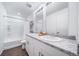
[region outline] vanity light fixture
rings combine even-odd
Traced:
[[[31,4],[27,2],[26,5],[27,7],[31,8],[33,6]]]
[[[46,5],[47,6],[52,2],[47,2]]]

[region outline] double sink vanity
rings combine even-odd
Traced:
[[[49,3],[48,7],[47,5],[46,7],[47,2],[45,5],[42,5],[36,10],[35,11],[33,14],[33,18],[35,19],[31,19],[32,23],[31,21],[30,28],[30,34],[28,30],[28,33],[26,35],[25,41],[26,39],[26,44],[25,46],[26,50],[30,56],[76,56],[78,55],[77,46],[77,41],[75,37],[77,37],[77,33],[78,35],[77,31],[78,27],[77,28],[78,23],[77,25],[78,20],[77,18],[78,15],[76,11],[78,10],[76,6],[77,6],[76,3],[58,3],[58,2],[54,4],[57,7],[53,7],[53,3]],[[50,34],[54,34],[52,33],[56,34],[58,35],[48,35]],[[62,6],[64,8],[59,8]],[[41,34],[38,33],[40,32]],[[56,11],[53,11],[54,10]],[[30,20],[30,17],[29,18]],[[59,35],[61,36],[58,36]],[[67,35],[69,36],[66,36]]]
[[[38,34],[34,33],[29,33],[27,34],[26,35],[26,39],[25,37],[26,43],[25,47],[26,49],[26,50],[30,56],[70,56],[68,55],[72,56],[76,56],[77,54],[77,44],[76,40],[72,40],[58,37],[54,36],[47,35],[39,36]]]

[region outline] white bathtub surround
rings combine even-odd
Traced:
[[[2,3],[0,1],[0,55],[3,51],[4,40],[8,37],[6,37],[7,35],[7,18],[3,16],[7,15],[6,11]]]
[[[24,24],[25,26],[24,21],[21,20],[22,18],[18,16],[14,16],[11,15],[7,17],[6,15],[5,17],[9,18],[8,19],[7,21],[8,21],[7,34],[7,38],[4,43],[4,50],[16,47],[21,45],[23,44],[19,41],[22,40],[23,40],[24,32]]]

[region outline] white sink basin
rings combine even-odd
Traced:
[[[51,41],[60,41],[64,39],[57,37],[47,36],[42,37],[46,40]]]

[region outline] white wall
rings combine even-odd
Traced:
[[[43,30],[42,26],[42,22],[37,22],[36,28],[36,32],[40,32],[43,31],[42,28]]]
[[[70,18],[69,16],[70,20],[69,23],[70,21],[69,28],[69,35],[75,35],[77,40],[78,45],[79,43],[79,3],[73,2],[75,3],[69,3],[69,8],[70,14],[69,12],[70,16]]]
[[[77,8],[78,13],[77,11],[78,17],[78,21],[77,24],[78,22],[77,29],[78,29],[77,32],[77,40],[79,45],[79,2],[77,3],[78,9]]]
[[[14,18],[8,18],[8,29],[7,27],[8,35],[8,39],[4,41],[7,42],[15,41],[23,39],[24,29],[24,22],[21,20]]]
[[[3,16],[6,15],[6,11],[3,6],[1,2],[0,4],[0,54],[1,54],[3,50],[4,40],[8,39],[7,38],[7,21],[6,17]]]
[[[77,27],[78,24],[78,8],[77,3],[69,3],[69,35],[75,35],[76,37],[77,34],[78,25]]]
[[[69,3],[69,27],[68,25],[69,28],[68,35],[71,35],[76,36],[77,43],[79,44],[79,3],[75,2],[71,2],[73,3]]]
[[[66,8],[64,9],[59,11],[48,16],[47,16],[46,20],[47,24],[46,23],[47,27],[47,32],[50,34],[58,32],[60,32],[60,34],[67,35],[68,33],[68,8]]]
[[[29,25],[30,27],[29,21],[25,21],[24,24],[24,39],[26,39],[26,33],[29,33],[30,32],[30,28]]]

